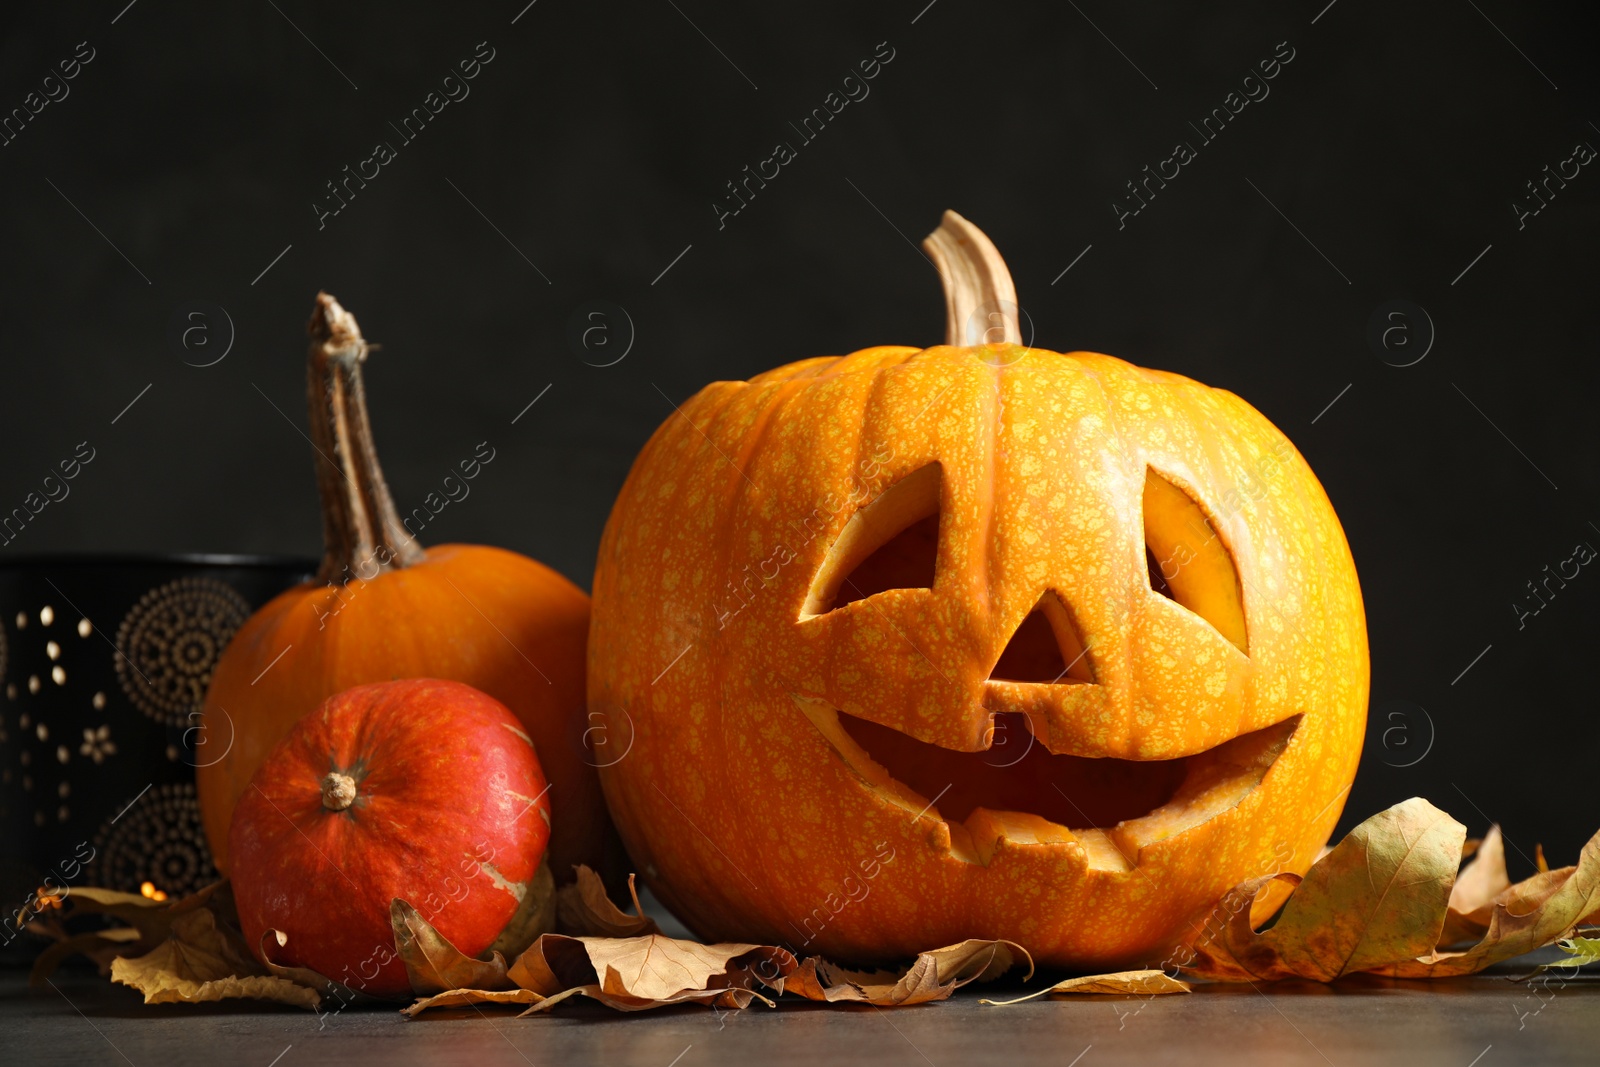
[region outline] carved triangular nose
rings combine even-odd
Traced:
[[[1086,646],[1066,604],[1056,592],[1052,590],[1044,593],[1010,638],[990,674],[990,680],[1047,684],[1094,683],[1094,673]]]

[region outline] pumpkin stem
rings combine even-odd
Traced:
[[[326,292],[319,292],[308,329],[311,340],[308,356],[307,390],[311,432],[323,517],[325,551],[318,577],[324,582],[344,584],[357,577],[368,581],[383,572],[421,562],[424,550],[401,523],[379,465],[368,417],[361,367],[369,351],[355,318]]]
[[[351,776],[337,772],[330,772],[321,780],[322,802],[325,809],[334,812],[342,811],[349,808],[355,801],[357,794],[357,783]]]
[[[330,811],[342,811],[355,803],[355,779],[347,774],[340,774],[336,771],[328,771],[322,779],[322,806]]]
[[[939,226],[922,243],[939,273],[944,288],[947,307],[946,345],[961,346],[1022,342],[1014,283],[1002,258],[988,236],[960,215],[947,209]]]

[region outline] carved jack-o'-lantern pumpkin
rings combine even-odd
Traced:
[[[1013,938],[1046,963],[1087,968],[1163,962],[1200,932],[1208,908],[1244,878],[1281,871],[1304,873],[1333,829],[1358,763],[1370,675],[1362,603],[1352,559],[1331,503],[1302,457],[1264,417],[1233,394],[1103,355],[1022,348],[1010,278],[989,240],[953,212],[925,244],[946,283],[949,344],[925,349],[882,347],[793,363],[747,381],[710,384],[660,427],[637,460],[612,513],[599,554],[590,642],[590,714],[632,745],[602,776],[607,799],[634,859],[659,897],[708,939],[776,941],[854,961],[881,961],[970,937]]]

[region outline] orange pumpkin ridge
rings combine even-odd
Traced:
[[[289,590],[262,607],[237,633],[217,665],[202,710],[203,737],[227,752],[196,770],[205,829],[220,871],[229,870],[228,829],[236,802],[266,755],[296,721],[328,697],[354,685],[416,677],[451,679],[473,686],[507,705],[522,723],[550,780],[554,826],[549,855],[556,880],[571,880],[573,863],[586,863],[615,877],[624,865],[603,802],[592,758],[582,746],[588,597],[567,579],[531,558],[490,546],[444,545],[424,550],[407,532],[393,506],[372,441],[360,368],[369,351],[354,317],[326,293],[319,295],[310,326],[308,394],[313,455],[323,505],[325,553],[318,579]]]
[[[1360,755],[1370,677],[1364,616],[1353,560],[1331,504],[1303,458],[1272,424],[1234,394],[1099,354],[1022,347],[1011,280],[991,242],[950,212],[926,246],[946,285],[948,343],[926,349],[878,347],[707,386],[661,425],[637,459],[608,521],[598,558],[589,649],[590,716],[626,717],[635,742],[627,758],[600,771],[612,815],[650,887],[699,934],[711,940],[781,941],[856,963],[881,963],[970,937],[1015,939],[1043,963],[1093,970],[1165,962],[1200,933],[1206,910],[1241,880],[1276,871],[1305,872],[1337,821]]]

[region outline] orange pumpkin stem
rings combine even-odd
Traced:
[[[369,350],[354,317],[328,293],[319,292],[308,329],[311,340],[308,355],[307,392],[311,431],[323,517],[325,553],[318,576],[321,581],[343,584],[355,578],[370,580],[380,573],[421,562],[423,549],[401,523],[385,481],[372,438],[361,369]]]
[[[1015,288],[1009,271],[993,243],[982,231],[955,211],[945,211],[940,226],[924,239],[923,246],[939,273],[944,288],[947,305],[946,345],[966,347],[987,344],[1022,344]]]
[[[336,812],[346,810],[353,804],[357,794],[357,786],[355,780],[350,776],[336,772],[330,772],[321,780],[322,802],[325,809]]]

